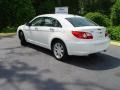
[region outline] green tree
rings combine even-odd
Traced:
[[[53,0],[44,0],[42,4],[43,5],[39,5],[39,13],[42,14],[54,13],[56,5],[57,5],[55,1]]]
[[[31,0],[1,0],[0,3],[0,12],[1,10],[0,17],[0,27],[3,28],[6,26],[16,26],[24,23],[30,19],[34,16],[35,16],[35,11],[32,5]]]
[[[69,13],[72,14],[78,14],[79,12],[79,4],[78,0],[61,0],[61,6],[68,6],[69,8]]]
[[[120,0],[116,0],[116,2],[113,6],[111,12],[111,17],[112,25],[120,25]]]
[[[68,6],[69,8],[69,13],[76,14],[78,14],[79,8],[78,7],[79,3],[78,5],[78,0],[33,0],[34,6],[36,9],[37,14],[53,13],[55,12],[55,7],[59,7]]]
[[[32,0],[33,5],[35,9],[37,15],[40,14],[42,14],[43,13],[41,9],[39,8],[43,6],[43,4],[44,0]]]
[[[108,0],[110,1],[106,0],[79,0],[79,8],[82,8],[80,7],[84,8],[84,13],[91,12],[98,12],[109,15],[110,11],[111,11],[111,7],[113,4],[115,0]]]

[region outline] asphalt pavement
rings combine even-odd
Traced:
[[[15,36],[11,36],[9,37],[0,37],[0,90],[120,90],[120,47],[114,46],[110,46],[107,52],[98,53],[98,54],[91,56],[78,56],[80,57],[72,56],[67,59],[68,60],[62,61],[58,61],[53,57],[51,52],[49,50],[30,44],[26,46],[21,46],[19,41],[17,37]]]

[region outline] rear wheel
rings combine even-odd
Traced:
[[[53,53],[55,58],[58,60],[65,60],[67,57],[68,56],[67,51],[65,44],[61,41],[57,41],[53,43],[52,48]]]
[[[23,31],[19,31],[19,38],[21,42],[21,45],[25,46],[26,44],[27,46],[27,43],[25,39],[25,37]]]

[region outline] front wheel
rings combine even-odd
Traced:
[[[21,45],[25,46],[26,44],[27,46],[27,43],[25,39],[24,33],[21,31],[19,31],[19,38],[21,42]]]
[[[65,60],[67,57],[68,56],[67,51],[65,44],[61,41],[58,41],[54,43],[52,47],[52,49],[54,56],[57,60]]]

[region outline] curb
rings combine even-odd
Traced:
[[[120,42],[115,41],[111,41],[110,44],[116,46],[120,46]]]

